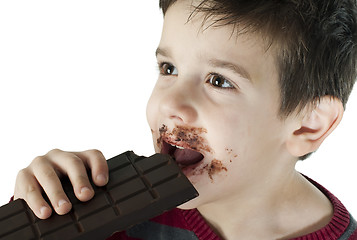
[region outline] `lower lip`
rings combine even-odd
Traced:
[[[205,171],[207,165],[209,164],[204,164],[204,159],[201,160],[201,161],[195,164],[190,165],[186,166],[182,165],[179,165],[184,175],[189,178],[190,177],[194,176],[203,175]]]

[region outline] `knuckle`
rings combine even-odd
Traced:
[[[38,191],[38,188],[35,186],[31,184],[29,184],[26,189],[26,193],[27,195],[35,193]]]
[[[22,198],[23,194],[23,182],[27,182],[26,181],[27,174],[26,169],[22,169],[17,173],[15,186],[14,193],[14,199],[21,198]]]
[[[82,159],[77,157],[74,157],[70,158],[70,164],[71,164],[77,167],[81,167],[84,166],[84,163]]]
[[[31,174],[29,170],[27,169],[29,168],[23,168],[25,169],[21,169],[17,174],[16,179],[16,183],[15,187],[17,188],[21,187],[29,182],[30,177],[31,179]]]
[[[17,173],[15,186],[14,193],[14,197],[17,198],[22,198],[27,196],[28,192],[33,192],[37,190],[37,187],[35,186],[31,180],[31,174],[28,169],[29,168],[26,168],[22,169]]]
[[[28,176],[29,172],[28,174],[28,169],[26,168],[24,168],[20,170],[17,174],[17,178],[18,182],[20,179],[20,181]]]
[[[44,171],[43,173],[45,178],[48,179],[53,179],[58,178],[58,176],[56,172],[54,171]]]
[[[57,148],[51,150],[45,155],[54,155],[62,152],[63,151]]]
[[[103,154],[100,150],[94,149],[89,150],[87,151],[90,156],[96,159],[103,159]]]
[[[48,161],[48,159],[44,156],[39,156],[35,157],[30,165],[33,166],[38,167],[36,166],[42,165]]]
[[[25,189],[25,193],[23,194],[25,198],[25,200],[30,199],[32,195],[33,196],[40,194],[38,193],[39,191],[38,187],[32,184],[28,184]]]

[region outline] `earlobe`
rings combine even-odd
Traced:
[[[287,142],[287,148],[290,153],[294,156],[299,157],[315,151],[319,148],[322,143],[331,132],[337,127],[341,120],[343,115],[344,110],[342,103],[339,99],[327,96],[322,98],[321,98],[317,105],[310,109],[307,107],[305,110],[306,114],[298,120],[297,128],[294,129],[290,134],[290,136]]]

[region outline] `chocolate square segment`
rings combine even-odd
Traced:
[[[88,240],[107,239],[113,232],[121,231],[156,216],[198,196],[198,193],[171,157],[167,155],[157,154],[148,157],[138,156],[131,150],[107,160],[109,171],[109,183],[103,187],[97,187],[91,182],[96,194],[89,202],[82,202],[76,199],[70,182],[67,178],[62,180],[63,187],[72,202],[73,208],[68,214],[60,216],[53,211],[53,215],[49,219],[43,220],[36,218],[23,199],[18,199],[0,207],[0,240],[7,240],[65,240]]]

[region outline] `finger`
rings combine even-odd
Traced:
[[[60,181],[58,176],[53,166],[50,164],[51,162],[46,156],[42,156],[36,158],[32,163],[30,168],[32,171],[34,176],[46,194],[52,205],[57,214],[61,215],[65,214],[69,212],[72,206],[69,200],[62,187],[61,181]]]
[[[91,171],[92,179],[95,185],[99,186],[103,186],[107,184],[109,179],[108,167],[107,162],[103,154],[98,150],[88,150],[86,151],[73,153],[75,154],[81,158],[87,164]]]
[[[31,173],[30,175],[28,169],[23,169],[18,173],[16,181],[14,196],[15,200],[19,198],[24,199],[27,203],[30,208],[38,218],[43,219],[49,218],[52,212],[51,208],[48,204],[44,199],[42,195],[42,191],[40,186],[37,181]]]
[[[61,172],[67,175],[73,187],[74,192],[77,198],[81,201],[87,201],[91,199],[94,195],[94,191],[89,181],[84,161],[73,153],[66,152],[59,150],[53,150],[48,154],[49,158],[56,168]]]

